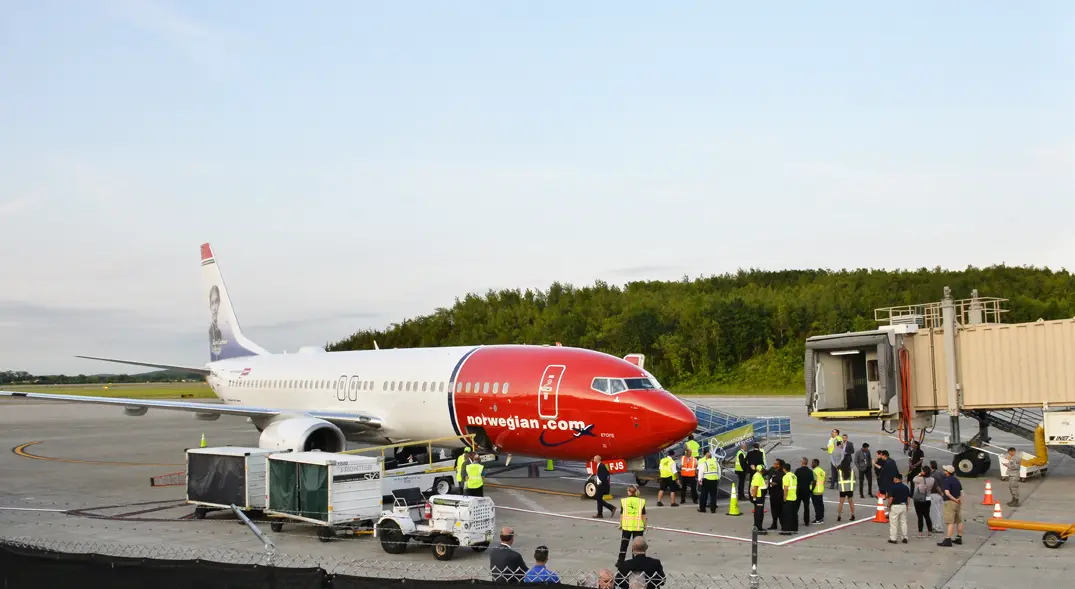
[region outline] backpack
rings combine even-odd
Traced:
[[[924,490],[934,481],[930,478],[923,478],[922,483],[915,483],[915,487],[912,499],[916,502],[925,502],[929,501],[928,491]]]

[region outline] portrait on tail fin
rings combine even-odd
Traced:
[[[220,292],[218,286],[212,285],[209,292],[209,304],[211,312],[211,324],[209,328],[209,336],[211,352],[211,359],[215,361],[220,359],[220,352],[227,341],[223,339],[223,335],[218,323],[218,318],[220,306]]]

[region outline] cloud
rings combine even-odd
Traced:
[[[163,40],[209,69],[218,70],[233,58],[234,54],[229,47],[232,37],[206,24],[181,13],[172,3],[165,0],[109,0],[107,4],[108,11],[114,18]]]

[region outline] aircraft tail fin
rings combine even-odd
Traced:
[[[241,330],[223,279],[221,271],[208,242],[201,245],[201,262],[210,311],[209,339],[210,343],[210,360],[215,361],[257,355],[269,354],[269,352],[244,336]]]

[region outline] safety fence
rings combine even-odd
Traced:
[[[153,587],[163,589],[222,589],[226,588],[303,589],[340,588],[368,589],[392,587],[419,589],[450,589],[479,586],[496,587],[509,586],[503,577],[520,574],[516,571],[491,571],[489,567],[307,556],[213,548],[199,549],[169,546],[56,541],[24,538],[0,538],[0,588],[17,589],[109,587],[114,588]],[[588,571],[554,570],[562,586],[619,589],[734,589],[933,589],[920,585],[901,585],[769,575],[707,575],[667,571],[650,579],[638,573],[622,574],[612,568]]]

